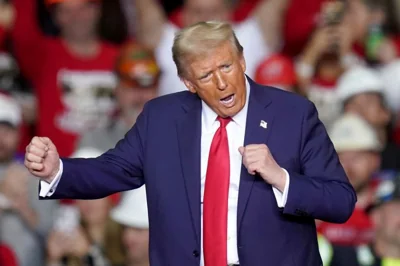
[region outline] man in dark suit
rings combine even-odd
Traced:
[[[49,138],[35,137],[27,148],[25,164],[32,173],[41,178],[40,196],[44,198],[74,198],[87,199],[100,198],[119,191],[134,189],[146,184],[150,229],[150,265],[196,266],[200,265],[211,266],[241,265],[248,266],[317,266],[321,264],[318,248],[314,219],[340,223],[348,220],[354,208],[356,196],[340,164],[331,142],[313,104],[300,96],[273,88],[258,85],[245,75],[245,63],[243,51],[229,24],[216,22],[202,22],[182,30],[175,37],[173,52],[179,75],[190,92],[180,92],[152,100],[145,107],[136,124],[114,148],[97,158],[89,159],[59,159],[56,148]]]

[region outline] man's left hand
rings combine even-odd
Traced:
[[[279,166],[273,157],[268,147],[264,144],[252,144],[244,147],[239,147],[239,151],[242,156],[244,165],[247,169],[250,174],[254,175],[257,173],[268,183],[282,192],[284,190],[286,182],[286,174],[284,170]]]

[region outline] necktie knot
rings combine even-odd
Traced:
[[[218,116],[217,119],[220,123],[220,127],[223,128],[225,128],[230,121],[232,121],[232,118],[230,117],[223,118],[223,117]]]

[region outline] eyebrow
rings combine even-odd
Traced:
[[[207,75],[212,73],[212,71],[207,71],[209,72],[202,73],[199,78],[203,78],[203,77],[207,76]]]

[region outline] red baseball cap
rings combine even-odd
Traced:
[[[258,83],[265,85],[295,85],[296,81],[296,76],[294,67],[293,63],[290,58],[279,54],[274,55],[270,56],[259,65],[256,71],[255,80]]]
[[[146,47],[140,45],[134,42],[128,42],[121,48],[120,53],[116,61],[115,71],[121,81],[132,87],[141,88],[149,88],[153,87],[157,85],[161,74],[161,70],[156,60],[155,56],[154,51]]]
[[[17,259],[13,251],[7,246],[3,244],[0,244],[0,265],[7,266],[18,266]]]

